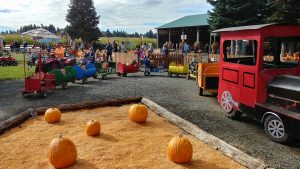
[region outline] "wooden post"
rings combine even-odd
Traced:
[[[198,26],[197,29],[197,38],[196,42],[199,42],[200,40],[200,30]]]
[[[160,48],[159,39],[159,29],[157,29],[157,48]]]
[[[171,40],[171,29],[169,29],[168,32],[168,42],[172,41]]]

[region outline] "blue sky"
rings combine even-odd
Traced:
[[[99,26],[101,30],[105,30],[109,28],[111,30],[124,30],[130,33],[136,32],[143,33],[159,26],[184,16],[192,14],[198,14],[205,13],[213,8],[204,0],[141,0],[137,1],[129,0],[94,0],[94,2],[97,12],[101,17]],[[0,0],[0,31],[8,29],[16,29],[23,25],[34,24],[40,25],[41,24],[47,25],[52,24],[59,27],[65,27],[67,24],[65,18],[70,0],[10,0],[9,2],[6,0]]]

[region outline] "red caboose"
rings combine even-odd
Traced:
[[[218,95],[218,100],[222,108],[226,113],[228,117],[237,118],[243,113],[263,123],[266,133],[273,141],[280,142],[285,142],[292,136],[300,138],[300,67],[299,63],[300,41],[300,25],[278,25],[266,24],[264,25],[259,25],[236,27],[222,29],[215,31],[221,33],[220,46],[220,69]]]

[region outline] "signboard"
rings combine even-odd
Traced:
[[[202,60],[201,64],[202,63],[208,63],[209,62],[208,59],[208,54],[204,54],[206,53],[202,54],[201,58]]]

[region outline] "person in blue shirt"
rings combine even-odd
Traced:
[[[110,43],[109,41],[105,48],[107,56],[106,57],[107,62],[108,62],[109,57],[112,62],[112,54],[113,48],[111,44]]]
[[[186,42],[184,45],[184,51],[186,54],[190,52],[190,47]]]

